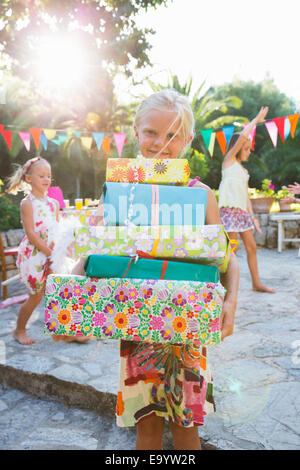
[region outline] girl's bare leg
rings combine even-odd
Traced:
[[[137,425],[137,431],[136,450],[162,450],[162,442],[164,427],[164,418],[154,415],[148,417],[141,421]]]
[[[20,344],[27,345],[33,344],[35,341],[27,335],[26,331],[26,327],[27,323],[35,308],[38,306],[42,299],[43,295],[43,288],[41,291],[35,294],[31,294],[28,299],[24,302],[20,308],[15,331],[13,332],[13,336]]]
[[[263,285],[260,279],[258,270],[257,255],[257,248],[256,243],[254,237],[253,230],[249,230],[240,233],[243,242],[247,253],[247,259],[250,272],[252,279],[252,286],[254,291],[264,292],[271,293],[275,293],[274,290]]]
[[[197,426],[186,428],[180,426],[175,423],[170,421],[169,425],[171,430],[174,442],[174,446],[176,450],[201,450],[201,445]]]

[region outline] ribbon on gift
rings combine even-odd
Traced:
[[[152,197],[151,216],[151,225],[153,226],[159,225],[159,187],[156,185],[152,185]]]
[[[127,274],[129,272],[130,266],[133,261],[136,263],[138,260],[138,258],[153,259],[155,258],[149,254],[139,250],[137,250],[136,255],[137,256],[132,257],[129,262],[125,273],[124,274],[121,279],[123,279]],[[163,280],[165,276],[168,264],[168,261],[164,260],[163,261],[162,266],[162,270],[160,280]]]
[[[239,241],[235,239],[231,239],[229,240],[230,246],[230,252],[234,252],[236,249],[239,243]]]

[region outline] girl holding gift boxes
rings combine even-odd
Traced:
[[[176,449],[201,449],[197,426],[204,424],[204,416],[215,409],[212,391],[213,383],[206,357],[206,348],[195,342],[191,345],[164,345],[156,343],[142,343],[122,340],[120,344],[120,386],[116,405],[117,424],[122,427],[137,426],[136,449],[161,449],[165,420],[168,418]],[[193,137],[194,120],[192,111],[187,99],[173,90],[164,90],[152,95],[141,103],[136,116],[134,127],[137,140],[143,157],[150,158],[177,158],[183,155],[189,146]],[[239,279],[239,273],[236,257],[232,253],[226,274],[222,275],[222,282],[227,291],[222,311],[221,320],[222,339],[232,334],[233,330]],[[197,181],[191,184],[207,189],[207,207],[205,224],[220,224],[220,217],[216,199],[211,189]],[[84,274],[81,260],[73,270],[73,274]],[[172,315],[172,311],[165,311],[163,315]]]
[[[229,142],[227,151],[222,166],[222,179],[219,188],[219,204],[221,220],[231,240],[236,240],[238,232],[243,241],[247,254],[247,259],[252,281],[253,290],[263,292],[274,293],[275,291],[262,284],[258,271],[257,252],[253,231],[255,227],[261,235],[260,225],[258,221],[254,216],[252,209],[251,202],[248,195],[248,183],[249,175],[242,163],[248,161],[251,150],[251,141],[249,137],[252,130],[256,124],[263,122],[268,112],[268,107],[262,107],[258,114],[242,132],[233,134]]]

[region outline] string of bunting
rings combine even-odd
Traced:
[[[81,131],[74,131],[63,134],[59,131],[55,129],[29,128],[28,131],[22,131],[5,129],[3,124],[0,124],[0,133],[3,137],[9,149],[12,150],[12,138],[13,132],[16,132],[22,141],[27,151],[29,152],[31,147],[31,139],[32,139],[38,151],[42,145],[46,151],[48,147],[48,140],[59,146],[65,143],[70,137],[72,133],[80,140],[83,147],[90,150],[94,139],[98,150],[103,149],[106,154],[109,154],[111,149],[112,137],[105,136],[104,132],[93,132],[89,135],[82,135]],[[113,141],[116,147],[119,157],[121,157],[124,145],[126,142],[126,133],[113,133]]]
[[[28,131],[17,131],[19,136],[28,152],[30,151],[31,145],[31,138],[33,139],[36,149],[39,150],[41,144],[47,151],[48,140],[59,146],[66,142],[70,137],[70,132],[61,135],[60,131],[54,129],[30,128]],[[264,123],[274,147],[277,147],[278,133],[284,143],[290,134],[293,139],[300,114],[299,113],[282,117],[275,118]],[[219,130],[209,129],[204,129],[200,132],[211,157],[213,155],[216,139],[220,147],[222,154],[225,155],[226,148],[235,130],[235,125],[221,127]],[[110,153],[112,139],[108,136],[105,136],[104,132],[93,132],[89,135],[82,135],[81,131],[71,131],[80,140],[83,147],[90,150],[94,139],[98,150],[103,149],[106,154]],[[126,133],[113,133],[113,138],[119,157],[121,157],[124,145],[127,141]],[[13,130],[5,129],[3,124],[0,124],[0,133],[3,137],[10,150],[12,149],[12,136]],[[254,150],[256,130],[256,125],[251,132],[252,151]],[[246,127],[249,123],[245,123],[242,127]]]
[[[294,137],[296,128],[300,114],[300,113],[275,118],[270,121],[263,123],[267,130],[273,144],[275,148],[277,145],[278,134],[279,134],[283,143],[284,143],[290,134],[293,139]],[[201,130],[201,134],[208,150],[211,156],[213,156],[213,154],[216,138],[220,147],[222,154],[225,155],[226,148],[235,130],[235,125],[225,126],[219,130],[209,129]],[[250,135],[252,144],[251,146],[254,151],[256,130],[256,126],[254,126]],[[244,129],[248,124],[247,123],[243,124]]]

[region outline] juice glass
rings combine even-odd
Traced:
[[[75,206],[76,210],[81,210],[83,205],[83,199],[81,198],[76,198],[75,201]]]

